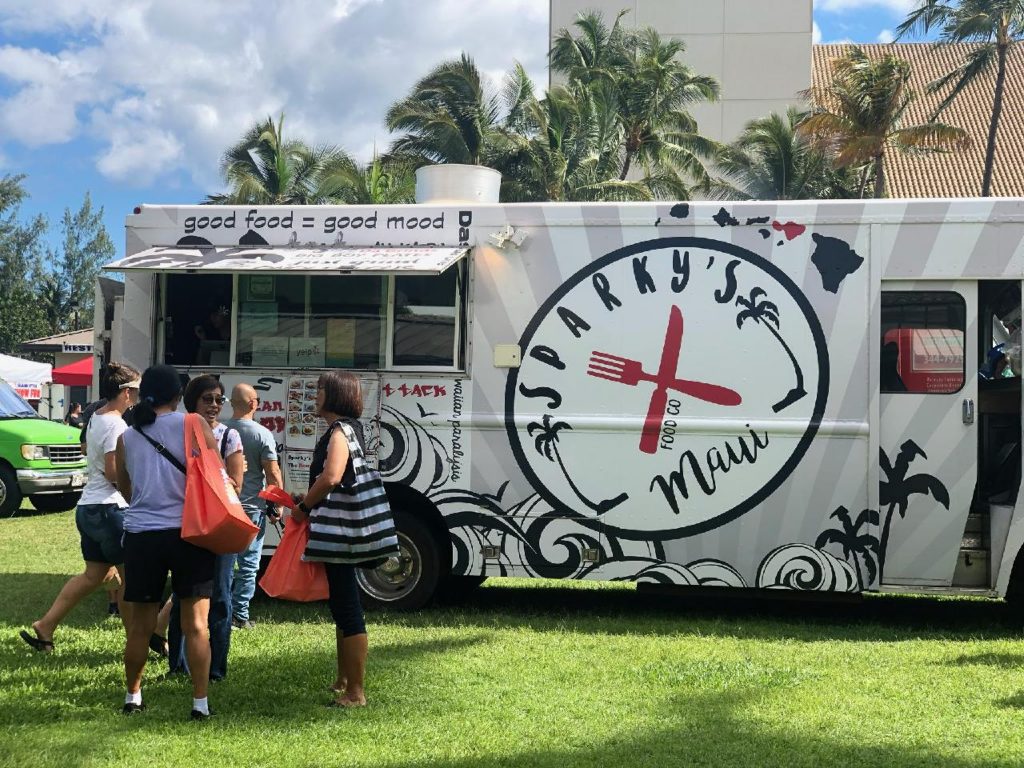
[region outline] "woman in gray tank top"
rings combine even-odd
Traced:
[[[175,368],[162,365],[151,367],[143,373],[133,426],[118,439],[118,488],[130,504],[124,517],[125,601],[132,604],[125,658],[126,692],[123,714],[132,715],[144,710],[141,685],[151,637],[155,629],[169,571],[173,590],[181,599],[181,620],[193,686],[192,720],[210,717],[207,697],[210,663],[210,646],[207,638],[210,597],[212,592],[215,554],[180,539],[185,490],[185,458],[184,415],[175,411],[181,398],[181,381]],[[202,426],[207,446],[216,449],[217,442],[205,421]]]

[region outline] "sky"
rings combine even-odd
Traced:
[[[390,138],[382,123],[386,108],[440,61],[468,52],[483,71],[496,80],[518,60],[541,86],[545,83],[549,0],[157,0],[0,0],[0,174],[25,174],[29,197],[23,215],[45,214],[51,222],[50,243],[59,243],[59,222],[65,208],[78,209],[87,191],[104,211],[104,220],[120,255],[124,247],[124,217],[138,203],[194,203],[223,187],[218,175],[218,157],[256,121],[285,112],[285,136],[339,145],[362,160],[387,146]],[[887,42],[915,0],[813,0],[815,42]]]

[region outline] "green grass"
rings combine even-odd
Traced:
[[[556,582],[494,581],[462,603],[411,615],[368,614],[371,649],[366,710],[325,709],[333,668],[333,631],[324,606],[257,601],[252,608],[257,629],[234,636],[228,679],[211,688],[215,719],[198,725],[186,721],[191,694],[185,681],[156,681],[162,665],[153,660],[144,689],[148,712],[130,719],[118,715],[123,695],[120,626],[106,617],[102,592],[77,608],[57,634],[54,655],[34,654],[16,635],[43,611],[68,575],[81,568],[72,516],[63,513],[0,520],[0,766],[200,765],[225,766],[602,766],[1019,766],[1024,764],[1024,648],[1017,621],[1003,604],[986,600],[874,597],[857,606],[690,600],[639,595],[625,586],[571,585]]]

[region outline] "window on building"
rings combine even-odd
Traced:
[[[958,392],[965,384],[965,357],[966,305],[959,293],[943,291],[882,291],[881,307],[880,391],[884,393],[911,393],[948,394]]]

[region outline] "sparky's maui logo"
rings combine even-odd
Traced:
[[[828,359],[822,330],[806,297],[781,270],[766,260],[732,244],[701,238],[669,238],[632,245],[599,259],[570,278],[539,309],[520,340],[524,353],[521,368],[511,371],[506,392],[506,424],[516,458],[535,487],[557,510],[628,538],[666,538],[691,535],[720,526],[754,508],[780,486],[798,464],[814,436],[824,410],[828,387]]]

